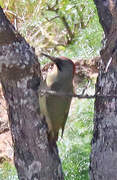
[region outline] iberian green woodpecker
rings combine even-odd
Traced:
[[[58,139],[59,128],[60,129],[62,129],[62,136],[63,134],[65,125],[70,107],[71,101],[72,98],[68,96],[59,96],[46,93],[45,94],[41,93],[43,94],[40,93],[39,98],[40,110],[42,115],[44,116],[48,126],[48,129],[49,139],[56,142]],[[64,93],[66,94],[73,93],[73,79],[74,75],[75,67],[74,63],[69,59],[64,57],[59,57],[57,58],[43,53],[41,54],[49,58],[54,64],[54,65],[53,69],[49,72],[48,73],[45,81],[42,81],[40,87],[41,90],[50,90],[55,91],[58,93]]]

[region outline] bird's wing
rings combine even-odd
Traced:
[[[68,108],[67,106],[66,111],[64,116],[64,120],[62,126],[62,131],[61,138],[63,135],[65,126],[67,119],[68,115],[71,102],[71,97],[68,104]]]

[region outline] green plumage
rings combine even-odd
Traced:
[[[60,129],[62,129],[62,134],[63,136],[64,129],[68,114],[70,106],[71,101],[71,97],[65,96],[58,96],[40,93],[39,96],[40,111],[45,117],[48,127],[49,139],[57,141],[58,139],[59,128]],[[46,80],[41,82],[40,89],[41,90],[52,90],[57,92],[58,93],[63,93],[61,92],[68,93],[73,93],[73,86],[72,82],[73,78],[73,64],[66,60],[60,60],[60,58],[56,63],[60,62],[58,61],[62,61],[61,65],[63,69],[63,71],[61,71],[59,70],[57,65],[55,64],[53,70],[47,74],[47,76]]]

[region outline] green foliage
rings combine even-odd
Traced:
[[[6,13],[12,22],[14,23],[17,15],[17,27],[20,32],[32,46],[34,46],[38,55],[39,55],[41,51],[47,51],[51,54],[58,54],[70,57],[71,58],[89,58],[94,56],[99,55],[99,52],[101,45],[102,34],[103,32],[98,20],[97,12],[93,0],[85,0],[79,1],[75,0],[69,1],[71,0],[45,0],[41,1],[35,0],[8,0],[4,1],[0,0],[0,5],[6,9]],[[15,12],[16,16],[12,14]]]
[[[4,162],[0,167],[0,180],[18,180],[18,179],[16,172],[16,168],[15,170],[14,166],[7,162]]]

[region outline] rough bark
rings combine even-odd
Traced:
[[[94,132],[92,142],[91,162],[90,165],[90,179],[93,180],[116,180],[117,178],[117,98],[115,97],[102,98],[97,96],[95,101],[94,122]],[[110,0],[106,1],[95,0],[96,5],[99,13],[99,18],[104,20],[102,21],[104,22],[100,21],[102,25],[105,30],[106,36],[105,45],[101,51],[101,55],[102,61],[96,85],[96,92],[98,96],[98,94],[105,95],[117,95],[117,11],[116,7],[117,5],[117,1]],[[112,15],[108,17],[108,13]],[[105,13],[104,11],[103,7],[104,9],[105,7]],[[113,21],[110,23],[111,19]]]
[[[109,3],[108,5],[109,1],[110,0],[105,0],[101,2],[101,0],[94,0],[94,1],[96,5],[99,17],[99,20],[102,25],[103,30],[104,30],[106,36],[109,32],[111,27],[112,21],[112,15],[109,9],[108,8]]]
[[[8,114],[14,146],[14,159],[15,165],[17,169],[19,179],[22,180],[64,180],[62,171],[61,164],[58,154],[57,146],[51,147],[48,142],[47,133],[47,128],[46,124],[44,120],[41,116],[39,110],[38,95],[37,91],[40,81],[40,66],[37,58],[34,52],[34,49],[30,47],[27,43],[14,28],[7,19],[4,14],[1,7],[0,10],[0,77],[3,88],[4,94],[8,107]]]

